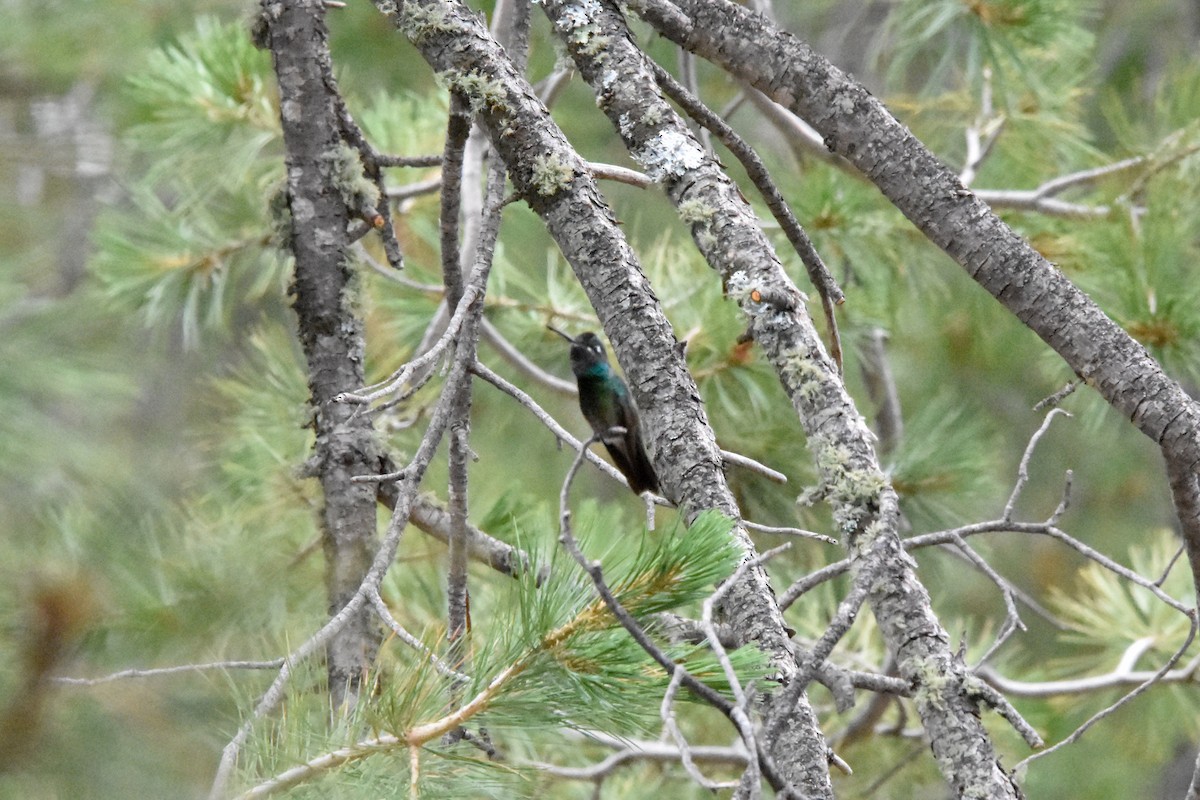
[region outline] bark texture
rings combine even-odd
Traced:
[[[737,520],[739,512],[724,479],[721,456],[694,382],[678,350],[678,344],[651,287],[586,166],[525,80],[469,8],[448,0],[409,0],[400,6],[381,0],[376,4],[391,17],[451,88],[468,96],[518,192],[541,217],[589,296],[629,382],[641,413],[649,450],[667,495],[693,513],[713,507]],[[755,566],[730,592],[727,608],[732,623],[772,658],[784,678],[795,669],[784,624],[763,569]],[[825,746],[810,705],[804,700],[786,711],[788,720],[776,748],[788,758],[777,766],[807,797],[831,797]],[[754,551],[744,529],[735,532],[748,555]]]
[[[843,539],[855,561],[855,569],[869,575],[869,601],[903,677],[916,687],[915,701],[943,774],[958,793],[982,797],[1017,797],[1018,791],[998,764],[993,746],[966,687],[969,677],[964,664],[952,655],[947,634],[933,612],[928,594],[915,576],[913,561],[904,554],[897,532],[897,500],[880,467],[870,431],[850,398],[804,306],[803,296],[790,280],[742,194],[661,95],[641,50],[632,42],[621,11],[605,0],[577,5],[545,0],[544,8],[562,34],[574,60],[633,155],[668,194],[707,261],[720,273],[728,295],[737,300],[748,320],[749,330],[772,364],[803,425]]]
[[[322,530],[330,615],[341,610],[357,591],[377,549],[375,486],[350,481],[353,476],[375,472],[381,456],[368,414],[357,413],[357,406],[333,402],[338,393],[355,391],[364,384],[362,322],[356,312],[357,280],[348,252],[347,226],[352,216],[346,200],[345,171],[338,168],[357,156],[346,146],[338,129],[334,91],[326,82],[330,71],[323,3],[318,0],[296,0],[292,2],[265,2],[262,9],[280,91],[281,120],[286,151],[288,209],[291,215],[290,246],[295,259],[295,273],[291,291],[306,359],[316,441],[312,462],[323,489]],[[355,701],[362,679],[377,653],[382,633],[369,608],[363,607],[327,644],[327,670],[334,708]]]
[[[876,185],[885,196],[934,243],[961,265],[969,275],[1060,355],[1073,371],[1159,446],[1169,464],[1193,573],[1200,581],[1200,528],[1186,508],[1198,502],[1195,478],[1184,480],[1183,474],[1195,476],[1200,465],[1200,408],[1137,341],[1114,322],[1081,290],[998,217],[862,86],[792,35],[777,28],[760,15],[725,0],[635,0],[630,5],[665,37],[720,65],[804,119],[822,135],[830,152],[845,159]],[[1181,505],[1180,490],[1186,489],[1192,498]]]

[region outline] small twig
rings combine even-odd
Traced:
[[[642,761],[674,762],[682,760],[683,755],[681,749],[663,742],[640,740],[605,741],[600,743],[621,748],[600,762],[584,767],[569,767],[541,762],[524,762],[537,769],[559,778],[570,780],[593,781],[609,776],[619,767],[631,762]],[[721,764],[744,767],[748,760],[747,754],[740,748],[712,746],[690,746],[688,756],[694,762]]]
[[[674,715],[674,700],[682,682],[682,673],[677,671],[672,677],[660,707],[660,715],[668,732],[678,747],[680,760],[686,772],[702,787],[713,792],[723,789],[736,787],[739,782],[715,782],[710,780],[700,772],[693,759],[691,748],[679,728]],[[754,763],[752,759],[747,759],[747,764]]]
[[[1113,671],[1103,674],[1062,680],[1029,682],[1009,679],[988,665],[977,669],[978,676],[1008,696],[1028,698],[1044,698],[1096,693],[1103,690],[1141,684],[1154,678],[1159,673],[1147,671],[1134,671],[1125,656]],[[1158,683],[1191,683],[1195,681],[1200,670],[1200,655],[1185,665],[1162,674],[1158,679]],[[1125,655],[1130,655],[1128,648]]]
[[[1071,380],[1064,387],[1051,395],[1041,400],[1033,406],[1032,411],[1037,412],[1048,407],[1056,407],[1067,397],[1075,391],[1079,384],[1078,380]]]
[[[1062,497],[1058,506],[1047,521],[1047,525],[1056,526],[1061,518],[1069,508],[1073,481],[1073,470],[1067,469],[1064,475],[1064,484]]]
[[[62,676],[51,677],[49,680],[55,684],[81,686],[94,686],[129,679],[141,679],[214,670],[259,670],[278,669],[284,664],[283,658],[266,661],[249,661],[239,660],[180,665],[168,667],[140,669],[135,668],[127,669],[94,678],[85,678]]]
[[[421,156],[405,156],[375,153],[374,158],[377,164],[382,167],[408,167],[412,168],[433,167],[438,167],[442,165],[443,156],[439,154],[433,154]]]
[[[996,116],[993,108],[992,81],[991,68],[985,67],[983,71],[979,111],[974,122],[966,128],[965,133],[967,152],[963,168],[960,173],[959,180],[965,186],[969,186],[973,181],[980,167],[993,150],[1006,122],[1004,116]]]
[[[811,157],[823,162],[836,165],[850,175],[857,176],[861,174],[844,157],[832,153],[825,143],[822,136],[804,120],[757,89],[743,81],[741,85],[748,98],[760,113],[781,133],[784,140],[798,158]]]
[[[916,762],[926,746],[922,743],[915,746],[890,768],[886,771],[863,791],[861,797],[870,798],[889,781],[902,771],[906,767]]]
[[[901,541],[905,551],[952,543],[959,537],[966,537],[994,532],[1006,532],[1032,534],[1045,534],[1050,523],[1022,523],[1003,520],[993,520],[968,525],[953,529],[914,536]],[[830,564],[803,577],[791,585],[780,597],[780,606],[784,611],[803,595],[817,586],[848,571],[852,561],[848,558]],[[1064,625],[1033,599],[1010,584],[1005,584],[1022,602],[1052,624],[1061,629]]]
[[[780,484],[787,484],[787,479],[786,475],[763,464],[752,458],[730,451],[722,449],[721,454],[724,461],[762,475],[774,482]]]
[[[876,724],[895,700],[895,693],[873,690],[873,693],[865,706],[847,724],[845,728],[831,738],[831,744],[846,746],[852,744],[872,732]],[[893,676],[896,668],[895,658],[889,654],[882,668],[885,677]],[[892,677],[900,683],[904,690],[911,693],[911,685],[899,679]]]
[[[1146,163],[1150,159],[1145,156],[1137,156],[1094,168],[1082,170],[1055,178],[1047,181],[1034,190],[1040,197],[1050,197],[1055,196],[1070,188],[1092,183],[1118,173],[1134,169]]]
[[[434,668],[442,675],[464,683],[470,680],[470,677],[454,669],[448,665],[401,625],[394,617],[376,588],[368,593],[369,601],[380,618],[392,631],[399,639],[426,656]]]
[[[646,174],[630,168],[597,162],[588,162],[587,167],[595,178],[613,181],[644,189],[650,187],[654,182]]]
[[[1006,610],[1006,618],[992,644],[979,659],[976,666],[987,662],[1017,630],[1026,631],[1027,628],[1018,613],[1013,593],[1008,582],[982,557],[977,554],[961,536],[956,536],[953,541],[959,552],[990,579],[1000,591],[1004,601]]]
[[[535,91],[539,98],[548,109],[552,107],[567,85],[571,77],[575,74],[573,66],[567,66],[556,70],[536,85]]]
[[[1007,698],[993,687],[975,677],[968,679],[965,688],[969,696],[983,703],[994,710],[1012,726],[1032,749],[1041,749],[1045,745],[1044,741],[1034,728],[1025,720]]]
[[[1011,520],[1017,502],[1029,479],[1028,468],[1034,450],[1038,442],[1047,431],[1054,417],[1060,414],[1068,417],[1073,416],[1062,409],[1054,408],[1046,416],[1042,424],[1030,439],[1018,466],[1018,477],[1011,494],[1004,508],[1002,519]]]
[[[420,748],[415,745],[409,746],[410,785],[409,800],[419,800],[420,762]]]
[[[363,388],[356,392],[341,393],[334,398],[336,402],[351,403],[366,405],[387,395],[406,383],[417,371],[431,365],[435,360],[443,355],[455,338],[468,314],[468,309],[482,294],[482,290],[473,286],[468,286],[449,321],[443,334],[426,352],[402,366],[383,381]]]
[[[833,545],[839,545],[838,541],[832,537],[808,530],[791,527],[779,527],[766,525],[743,520],[741,524],[748,529],[763,533],[802,537],[812,539]]]
[[[1186,545],[1180,545],[1170,560],[1160,576],[1153,584],[1160,587],[1164,585],[1175,565],[1186,550]]]
[[[1048,180],[1032,190],[995,190],[979,189],[973,190],[976,196],[992,207],[1035,212],[1071,218],[1102,218],[1110,216],[1114,209],[1108,205],[1095,206],[1058,200],[1055,196],[1069,189],[1088,184],[1118,173],[1134,169],[1147,163],[1151,159],[1146,156],[1138,156],[1098,167],[1074,172]]]
[[[323,78],[333,101],[342,138],[358,151],[365,177],[373,183],[379,193],[374,208],[354,209],[356,213],[369,225],[369,229],[377,230],[389,265],[395,270],[403,269],[403,254],[393,226],[388,196],[381,169],[380,156],[355,120],[338,88],[332,65],[332,59],[323,58],[318,60],[322,70]]]
[[[1146,589],[1162,602],[1179,612],[1190,618],[1193,614],[1193,610],[1162,590],[1156,583],[1127,568],[1054,526],[1047,526],[1039,532],[1057,540],[1108,570]]]
[[[379,474],[357,475],[350,477],[351,483],[371,483],[394,482],[402,479],[406,476],[407,471],[403,469],[401,470]]]
[[[904,426],[898,391],[886,349],[887,333],[883,328],[877,326],[871,328],[863,335],[859,349],[860,359],[860,370],[869,396],[875,407],[875,430],[879,439],[879,449],[881,456],[893,453],[903,438]]]
[[[1190,624],[1185,641],[1159,670],[1142,683],[1112,704],[1093,715],[1067,737],[1049,748],[1026,758],[1015,765],[1013,771],[1017,772],[1023,769],[1027,769],[1029,764],[1062,748],[1077,741],[1083,734],[1097,723],[1109,716],[1162,680],[1172,669],[1191,645],[1197,634],[1197,622],[1195,610],[1183,612],[1188,616]]]
[[[387,199],[401,203],[420,196],[439,192],[442,186],[442,177],[440,173],[431,177],[410,183],[392,186],[387,189]],[[401,211],[406,207],[402,205]]]

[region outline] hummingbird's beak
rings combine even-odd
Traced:
[[[546,327],[550,330],[557,334],[571,343],[575,345],[576,340],[554,327],[548,324]]]

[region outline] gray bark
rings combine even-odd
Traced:
[[[387,12],[449,86],[469,96],[518,192],[541,217],[588,294],[628,379],[641,413],[649,449],[667,494],[692,513],[713,507],[735,519],[740,515],[722,474],[722,459],[695,385],[678,350],[676,340],[655,295],[586,166],[531,89],[470,9],[449,0],[408,0],[399,11],[394,4],[381,0],[376,3]],[[787,646],[787,633],[763,568],[756,567],[729,593],[728,614],[731,622],[749,640],[765,650],[785,678],[796,666]],[[776,746],[788,758],[779,768],[806,796],[831,797],[825,745],[806,700],[788,711],[788,723]],[[748,555],[754,550],[743,528],[735,531]]]
[[[1020,793],[998,764],[993,745],[965,688],[967,669],[950,651],[949,638],[932,611],[928,593],[916,578],[911,559],[904,554],[897,532],[898,510],[895,494],[881,471],[871,434],[827,354],[795,288],[745,200],[715,160],[708,156],[660,94],[641,51],[630,40],[619,10],[603,1],[591,13],[550,0],[542,4],[561,32],[585,79],[597,90],[601,109],[610,116],[632,154],[660,182],[690,228],[696,244],[748,318],[750,332],[771,362],[803,425],[841,532],[858,570],[869,575],[868,600],[895,657],[900,675],[916,687],[915,701],[943,775],[956,791],[982,797],[1016,797]],[[768,714],[768,730],[776,723]]]
[[[280,92],[281,120],[286,151],[288,207],[291,215],[290,248],[296,261],[292,293],[306,360],[316,440],[312,462],[321,484],[324,501],[321,517],[329,612],[335,615],[359,589],[377,548],[375,486],[351,482],[353,476],[373,473],[379,462],[379,449],[368,417],[354,406],[333,401],[339,393],[355,391],[364,384],[362,320],[355,314],[356,276],[348,253],[347,227],[352,214],[338,185],[337,166],[345,147],[338,129],[333,87],[328,85],[329,59],[323,4],[318,0],[262,4]],[[369,608],[364,606],[327,644],[327,670],[333,707],[354,703],[362,681],[377,652],[382,633]]]
[[[1075,373],[1160,447],[1168,464],[1193,576],[1200,586],[1200,517],[1188,510],[1200,504],[1196,477],[1200,463],[1200,408],[1150,354],[1053,265],[1002,221],[862,86],[795,37],[774,27],[767,19],[725,0],[635,0],[630,5],[664,36],[723,67],[804,119],[822,135],[830,152],[852,164],[934,243],[965,269],[968,274],[1062,357]]]

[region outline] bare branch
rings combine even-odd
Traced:
[[[368,590],[368,599],[378,615],[399,639],[425,655],[437,671],[444,676],[462,682],[469,681],[469,676],[457,671],[449,666],[439,658],[417,638],[410,633],[395,619],[390,610],[380,595],[378,589]]]
[[[1200,656],[1194,658],[1182,667],[1164,672],[1139,671],[1134,669],[1128,658],[1129,653],[1139,653],[1145,650],[1144,640],[1138,640],[1132,644],[1113,671],[1105,674],[1063,680],[1030,682],[1011,679],[1001,675],[994,667],[982,666],[977,670],[978,676],[1008,696],[1030,698],[1043,698],[1068,695],[1090,694],[1107,689],[1141,685],[1158,677],[1157,682],[1161,684],[1194,682],[1200,669]]]
[[[1030,763],[1050,754],[1076,741],[1093,726],[1137,697],[1159,682],[1168,674],[1190,646],[1196,636],[1197,624],[1195,610],[1183,612],[1189,617],[1190,626],[1184,642],[1160,669],[1134,689],[1110,705],[1093,715],[1066,738],[1047,749],[1026,758],[1015,765],[1014,770],[1026,769]]]
[[[699,771],[692,754],[692,749],[679,729],[673,709],[675,697],[682,683],[682,671],[677,671],[672,676],[661,703],[660,714],[665,727],[676,744],[680,761],[689,775],[702,787],[711,791],[736,787],[739,782],[715,782],[710,780]],[[754,769],[757,763],[752,759],[746,759],[747,768]]]
[[[255,661],[237,660],[178,665],[169,667],[138,669],[127,669],[94,678],[85,678],[58,676],[50,678],[51,682],[62,685],[93,686],[124,680],[149,678],[216,670],[262,670],[279,669],[284,663],[283,658],[264,661]]]
[[[603,760],[586,767],[568,767],[535,761],[525,763],[547,773],[563,779],[586,781],[597,781],[610,775],[618,768],[631,762],[648,761],[676,763],[683,760],[683,752],[680,747],[657,741],[623,740],[609,743],[619,749]],[[749,759],[743,749],[732,747],[701,746],[689,746],[687,755],[693,763],[723,764],[743,768]]]
[[[770,526],[744,520],[742,524],[748,529],[764,533],[803,537],[817,540],[827,544],[836,545],[840,543],[835,539],[823,534],[798,528]]]
[[[1059,414],[1070,417],[1070,413],[1058,408],[1053,408],[1046,416],[1041,426],[1031,437],[1018,466],[1018,478],[1003,511],[1002,519],[1011,521],[1017,500],[1029,480],[1028,467],[1034,450],[1037,444],[1048,429],[1054,417]]]
[[[602,433],[590,436],[572,463],[564,480],[560,495],[560,542],[591,579],[604,603],[634,640],[673,678],[679,673],[682,684],[700,698],[724,714],[742,731],[742,725],[749,726],[749,721],[737,706],[707,685],[690,675],[685,668],[661,650],[616,598],[604,579],[602,567],[598,561],[589,561],[572,533],[568,500],[571,485],[591,444],[602,441]],[[758,767],[775,790],[783,791],[784,783],[765,752],[758,750]],[[726,585],[734,585],[730,580]]]
[[[722,449],[721,454],[723,459],[729,464],[735,465],[756,473],[763,475],[774,482],[782,484],[787,484],[787,477],[782,473],[770,468],[756,460],[746,456]]]

